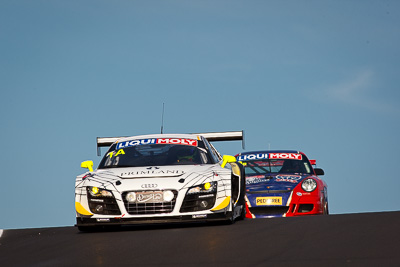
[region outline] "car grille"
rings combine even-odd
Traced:
[[[273,216],[282,215],[288,212],[289,206],[273,206],[269,207],[250,207],[249,209],[251,213],[255,215],[266,216]]]
[[[130,192],[123,192],[122,197],[123,201],[128,214],[133,215],[159,214],[167,213],[171,213],[174,209],[178,192],[174,190],[170,190],[174,193],[174,198],[168,202],[164,202],[157,200],[153,200],[151,199],[145,202],[128,202],[126,199],[126,195]],[[147,195],[152,194],[162,193],[164,191],[130,191],[140,195],[142,193]]]
[[[121,213],[115,198],[114,197],[114,196],[110,197],[98,196],[92,196],[89,192],[89,188],[87,188],[87,192],[89,208],[91,212],[95,214],[112,215],[120,215]]]
[[[180,212],[184,213],[187,212],[192,212],[205,210],[210,209],[214,206],[216,199],[216,194],[214,193],[205,193],[201,194],[196,194],[186,195],[181,207]]]
[[[91,212],[99,214],[110,215],[119,215],[121,214],[117,203],[115,199],[113,198],[106,198],[100,199],[88,198],[89,205]],[[98,206],[102,206],[102,211],[100,212],[95,210]]]
[[[299,207],[298,212],[300,213],[311,212],[313,210],[314,206],[313,204],[300,204]]]

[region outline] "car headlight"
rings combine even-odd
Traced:
[[[303,190],[307,192],[311,192],[316,189],[317,185],[317,183],[314,179],[310,178],[308,178],[303,181],[301,186]]]
[[[129,192],[126,196],[126,200],[131,203],[135,202],[136,200],[136,193],[134,192]]]
[[[214,205],[216,200],[217,192],[217,182],[208,182],[199,185],[193,186],[189,188],[183,201],[181,207],[180,212],[194,212],[207,210],[211,209]]]
[[[217,182],[208,182],[203,184],[191,187],[188,191],[187,194],[193,194],[204,193],[208,193],[215,192],[217,187]]]
[[[175,197],[174,193],[170,190],[167,190],[163,192],[163,198],[165,202],[171,202],[174,198]]]
[[[113,197],[113,195],[111,191],[104,189],[103,189],[96,187],[88,187],[88,191],[92,197]]]

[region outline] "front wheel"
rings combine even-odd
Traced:
[[[327,201],[324,206],[323,215],[329,215],[329,210]]]
[[[230,224],[234,224],[235,223],[234,212],[234,202],[232,198],[231,199],[231,208],[232,210],[230,211],[230,215],[226,221],[225,220],[225,224],[230,225]]]
[[[239,215],[238,220],[244,220],[246,216],[246,207],[245,203],[243,203],[242,208],[242,210],[240,216]]]

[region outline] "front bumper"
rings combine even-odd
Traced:
[[[169,223],[227,220],[232,219],[232,212],[233,208],[230,201],[231,197],[226,195],[224,191],[215,190],[208,192],[192,194],[187,194],[188,189],[180,190],[167,189],[134,191],[126,190],[121,193],[114,191],[108,191],[94,196],[88,187],[83,187],[76,191],[75,203],[77,220],[76,221],[76,226],[90,226],[136,224],[146,224]],[[133,201],[129,202],[128,192],[136,192],[136,198],[142,197],[144,201]],[[164,191],[168,191],[174,193],[171,199],[164,201]]]
[[[232,217],[232,212],[229,211],[225,213],[203,214],[190,215],[172,216],[145,217],[131,218],[133,217],[125,218],[93,218],[77,217],[76,224],[75,226],[96,226],[119,225],[129,225],[152,224],[177,223],[196,222],[225,221]]]
[[[289,217],[310,215],[314,215],[323,214],[324,210],[323,200],[321,200],[321,197],[317,195],[306,195],[302,194],[301,196],[294,194],[290,196],[280,195],[275,194],[273,197],[282,197],[283,199],[287,199],[286,205],[253,206],[248,205],[248,211],[246,217],[249,218],[259,218],[282,217]]]
[[[289,206],[288,212],[284,215],[287,217],[299,216],[310,215],[314,215],[323,214],[323,202],[321,201],[321,197],[317,196],[303,196],[296,199],[296,198],[293,199]]]

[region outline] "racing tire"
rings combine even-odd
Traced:
[[[324,202],[323,213],[321,214],[325,215],[329,215],[328,197],[327,196],[327,189],[325,186],[324,191]]]
[[[329,215],[329,209],[327,201],[324,206],[323,215]]]
[[[244,203],[242,206],[242,210],[240,216],[236,219],[239,220],[244,220],[246,216],[246,207]]]
[[[232,198],[231,199],[231,204],[232,210],[229,217],[228,218],[225,222],[224,224],[229,225],[233,224],[235,223],[234,212],[234,202]]]

